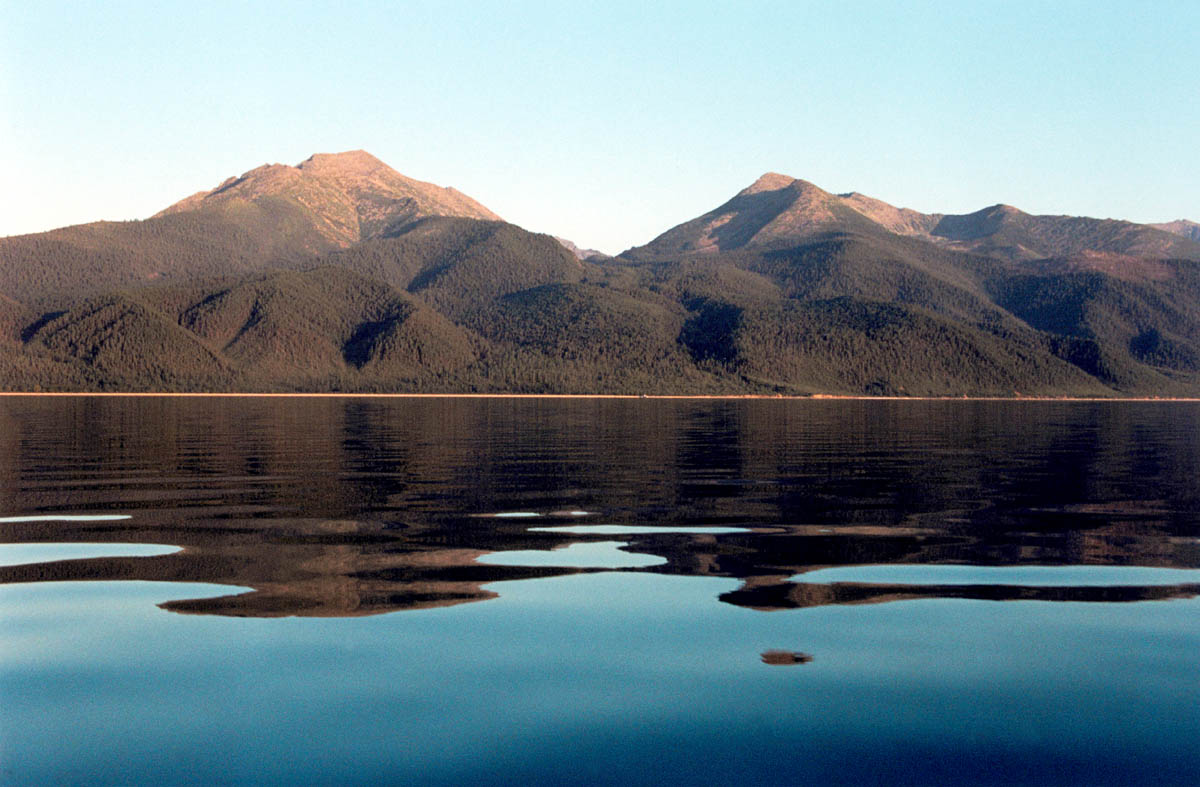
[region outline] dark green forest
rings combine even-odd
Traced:
[[[501,221],[425,216],[369,240],[340,248],[331,243],[295,203],[270,197],[141,221],[84,225],[0,240],[0,388],[12,391],[289,391],[1012,396],[1192,396],[1200,394],[1200,262],[1190,259],[1103,256],[1018,259],[1008,252],[991,255],[888,232],[853,211],[803,237],[696,251],[685,248],[694,221],[620,257],[579,260],[558,241]],[[989,241],[998,247],[1036,241],[1050,252],[1145,241],[1127,222],[1068,222],[999,222]],[[943,230],[963,234],[982,225],[951,221]]]

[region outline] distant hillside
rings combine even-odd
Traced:
[[[149,283],[174,282],[242,274],[276,265],[308,265],[332,246],[315,231],[300,207],[272,198],[240,205],[237,210],[216,212],[200,211],[132,222],[104,222],[68,227],[44,233],[0,239],[0,291],[36,309],[62,308],[78,298]]]
[[[822,190],[811,183],[775,173],[767,173],[719,207],[660,235],[645,246],[625,252],[622,256],[638,259],[670,257],[690,253],[712,253],[750,248],[777,248],[790,246],[819,234],[843,232],[880,233],[888,231],[847,204],[843,199]]]
[[[1200,242],[1200,223],[1182,219],[1167,223],[1153,224],[1149,226],[1181,236],[1190,240]]]
[[[212,190],[185,199],[144,221],[104,222],[68,227],[43,233],[0,239],[0,292],[36,308],[59,308],[77,298],[153,282],[182,282],[245,274],[273,267],[304,267],[331,250],[390,233],[401,232],[424,217],[443,216],[498,220],[493,213],[459,192],[406,178],[363,151],[313,156],[298,166],[266,165],[229,180]]]
[[[929,233],[934,241],[943,240],[960,249],[1014,259],[1034,259],[1092,252],[1112,253],[1144,257],[1173,257],[1200,260],[1200,244],[1151,226],[1116,220],[1063,216],[1033,216],[1006,205],[996,205],[968,215],[942,217]]]
[[[776,173],[767,173],[718,208],[665,232],[645,246],[629,250],[622,255],[634,259],[662,258],[684,254],[787,247],[818,236],[841,233],[909,236],[961,251],[1011,259],[1033,259],[1095,251],[1140,256],[1200,259],[1200,243],[1184,233],[1175,234],[1158,227],[1121,221],[1062,216],[1033,216],[1006,205],[997,205],[966,215],[923,214],[856,193],[834,195],[808,182]]]
[[[571,241],[560,237],[555,236],[555,239],[569,251],[578,259],[584,261],[596,261],[609,258],[612,256],[594,249],[585,249],[581,248]]]
[[[474,349],[466,333],[418,301],[379,282],[359,276],[344,268],[324,266],[302,273],[278,273],[239,282],[230,287],[203,296],[178,314],[178,322],[223,356],[246,378],[268,387],[274,380],[302,387],[312,381],[336,377],[350,370],[404,377],[420,377],[462,367],[474,360]]]
[[[785,302],[773,307],[741,311],[731,321],[720,342],[713,343],[710,335],[706,351],[724,359],[746,378],[794,393],[863,393],[877,395],[1045,395],[1067,390],[1086,395],[1102,395],[1111,389],[1053,353],[1031,333],[1013,334],[984,330],[950,320],[918,307],[843,296],[827,300]]]
[[[867,393],[897,395],[983,395],[1046,394],[1069,391],[1082,395],[1112,394],[1113,389],[1060,356],[1053,337],[1034,328],[992,301],[986,286],[1001,270],[996,264],[935,248],[920,256],[904,238],[891,242],[838,235],[781,251],[718,254],[644,266],[652,290],[671,294],[687,311],[679,338],[699,367],[769,390],[791,393]]]
[[[52,358],[74,360],[97,374],[105,383],[105,387],[176,391],[202,387],[226,387],[230,380],[230,371],[226,363],[189,332],[135,295],[111,295],[88,300],[41,325],[29,339],[30,348],[43,350]]]
[[[427,216],[447,216],[494,220],[500,218],[474,200],[455,190],[412,179],[400,174],[366,152],[360,150],[336,154],[316,154],[295,167],[278,164],[265,165],[228,180],[212,190],[191,196],[165,209],[159,216],[208,209],[236,209],[242,203],[253,203],[265,198],[283,199],[300,207],[310,218],[316,231],[330,243],[343,246],[383,235]]]
[[[580,261],[552,237],[532,233],[510,224],[463,219],[430,218],[416,222],[392,237],[376,239],[333,254],[324,260],[328,264],[343,267],[420,296],[426,302],[455,319],[465,319],[500,296],[548,283],[577,281],[589,265]]]
[[[672,291],[692,314],[680,336],[698,361],[750,380],[791,390],[921,392],[1074,392],[1181,393],[1200,384],[1200,294],[1196,244],[1157,229],[1127,222],[1067,217],[1034,217],[1004,205],[963,216],[920,214],[857,194],[833,195],[805,182],[769,173],[721,206],[621,256],[651,274],[655,291]]]
[[[129,390],[292,390],[337,388],[347,381],[353,388],[406,379],[424,383],[474,362],[478,348],[469,334],[411,296],[342,268],[321,267],[305,272],[279,272],[235,281],[227,285],[174,288],[156,287],[91,299],[30,328],[25,353],[93,372],[106,388]]]
[[[1126,263],[1116,276],[1091,262],[1067,259],[1026,264],[1009,275],[991,282],[996,302],[1033,327],[1059,339],[1062,356],[1110,387],[1120,390],[1176,390],[1200,379],[1200,265],[1189,261],[1166,261],[1144,264],[1135,276]]]
[[[407,179],[364,152],[315,156],[295,167],[267,165],[181,202],[146,221],[84,225],[0,240],[0,390],[269,391],[967,395],[1200,395],[1200,248],[1183,221],[1159,228],[1119,221],[1028,214],[1002,204],[967,215],[923,214],[855,193],[835,195],[802,180],[769,173],[718,207],[616,258],[586,252],[565,241],[507,224],[459,192]]]

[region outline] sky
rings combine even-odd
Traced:
[[[856,191],[923,212],[966,213],[1000,202],[1029,212],[1121,218],[1144,222],[1200,217],[1200,2],[977,1],[929,2],[489,2],[69,2],[0,0],[0,237],[89,221],[143,218],[182,198],[267,162],[296,164],[314,153],[365,148],[404,175],[458,188],[513,223],[615,254],[719,205],[768,170],[803,178],[833,192]]]

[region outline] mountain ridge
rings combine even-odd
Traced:
[[[961,251],[1018,260],[1036,259],[1092,251],[1119,253],[1134,256],[1178,256],[1200,260],[1200,226],[1178,221],[1169,225],[1146,225],[1118,220],[1058,215],[1032,215],[1006,204],[995,204],[967,214],[926,214],[856,192],[834,195],[807,181],[768,171],[719,207],[668,230],[641,247],[625,250],[624,255],[633,257],[777,247],[825,233],[854,232],[871,235],[886,232],[913,237]]]
[[[404,176],[364,150],[353,150],[334,154],[316,153],[295,166],[266,164],[225,180],[213,189],[196,193],[160,211],[155,217],[209,208],[218,208],[230,201],[242,199],[252,202],[265,196],[280,197],[298,202],[321,220],[320,232],[332,242],[345,246],[375,237],[427,216],[450,216],[500,221],[499,216],[461,192]]]
[[[191,195],[140,221],[90,223],[27,235],[0,238],[0,293],[39,308],[59,308],[74,298],[154,282],[174,282],[252,273],[274,267],[294,267],[311,264],[327,252],[351,247],[366,240],[401,233],[423,219],[442,216],[499,221],[495,213],[460,192],[403,176],[363,150],[336,154],[314,154],[297,166],[266,164],[225,180],[213,189]]]
[[[1194,241],[1200,242],[1200,223],[1184,219],[1181,219],[1170,222],[1151,224],[1150,226],[1187,238]]]
[[[925,214],[855,192],[833,194],[808,181],[769,171],[715,208],[613,258],[505,222],[461,192],[405,177],[364,151],[314,155],[295,166],[267,163],[182,200],[143,222],[101,222],[0,240],[0,390],[459,392],[966,396],[1200,396],[1200,244],[1187,238],[1188,222],[1171,222],[1174,232],[1132,222],[1030,214],[1000,203],[969,214]]]

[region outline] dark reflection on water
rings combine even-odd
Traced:
[[[111,557],[0,567],[0,583],[76,580],[144,580],[215,583],[253,589],[230,596],[166,603],[172,611],[243,616],[350,616],[493,599],[488,583],[605,570],[605,565],[492,565],[476,559],[497,551],[550,550],[614,536],[553,532],[555,525],[596,524],[665,528],[622,536],[627,552],[662,556],[666,564],[626,570],[739,579],[743,585],[720,600],[761,610],[927,598],[1135,601],[1195,596],[1198,585],[1090,587],[900,586],[872,583],[807,584],[793,577],[820,567],[879,564],[1114,565],[1200,568],[1200,408],[1182,403],[676,402],[649,401],[266,399],[121,400],[81,398],[0,402],[0,516],[115,512],[132,516],[116,522],[0,522],[3,543],[70,542],[154,543],[184,546],[183,552],[156,557]],[[711,526],[748,532],[667,533],[673,527]]]
[[[0,398],[0,784],[329,783],[1194,784],[1200,757],[1200,405],[1180,403],[1041,403],[765,401]],[[33,517],[91,515],[109,519],[47,521]]]

